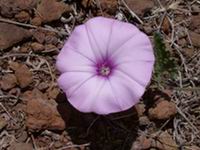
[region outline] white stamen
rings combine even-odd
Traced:
[[[104,76],[108,76],[109,75],[111,70],[110,69],[109,67],[102,66],[100,69],[100,74]]]

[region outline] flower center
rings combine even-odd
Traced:
[[[113,73],[115,67],[113,61],[106,59],[104,59],[104,60],[97,63],[95,67],[96,67],[96,73],[98,76],[107,77],[111,76]]]
[[[109,75],[111,72],[111,68],[107,66],[102,66],[101,68],[100,66],[99,73],[100,75],[105,76],[109,76]]]

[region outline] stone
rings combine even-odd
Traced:
[[[164,132],[162,132],[157,138],[157,140],[152,141],[151,146],[159,149],[166,150],[176,150],[178,149],[178,145],[176,143],[173,139],[171,135],[166,131]]]
[[[15,18],[20,22],[26,22],[30,20],[30,16],[28,12],[24,11],[22,11],[15,15]]]
[[[47,99],[46,95],[44,95],[41,91],[36,88],[35,88],[31,91],[29,90],[25,92],[21,95],[21,99],[26,103],[30,100],[32,99],[36,99],[40,98],[43,99]]]
[[[81,0],[82,7],[83,5],[85,8],[89,8],[87,7],[90,6],[92,3],[92,1],[90,0]]]
[[[45,51],[47,52],[51,52],[58,51],[58,49],[55,45],[51,44],[46,44],[45,47]]]
[[[30,83],[32,83],[32,74],[29,69],[25,64],[19,64],[18,68],[15,70],[15,75],[17,78],[18,83],[21,88],[27,88],[25,87],[29,86]]]
[[[192,31],[193,30],[199,28],[200,24],[200,14],[196,15],[192,15],[191,18],[191,23],[189,27]]]
[[[16,137],[18,142],[26,142],[26,140],[27,140],[29,135],[28,135],[27,131],[22,131],[24,132],[20,132],[18,136]]]
[[[143,17],[145,13],[150,11],[154,6],[155,5],[153,0],[125,0],[125,1],[131,10],[137,14],[138,15],[142,17],[142,15]]]
[[[31,47],[34,52],[42,52],[45,48],[45,46],[39,43],[35,42],[33,42],[32,44],[31,42]]]
[[[184,52],[186,55],[187,56],[191,58],[195,53],[195,49],[193,48],[184,48],[184,50],[183,48]]]
[[[7,90],[11,89],[15,87],[17,83],[17,79],[15,75],[13,74],[7,74],[3,76],[1,82],[1,89],[6,90]]]
[[[45,82],[40,82],[37,87],[40,91],[45,91],[47,88],[48,90],[49,84],[50,83],[43,81]]]
[[[93,1],[91,0],[81,0],[81,2],[82,6],[86,9],[89,9],[94,8],[92,9],[97,10],[97,15],[102,15],[102,12],[105,17],[110,17],[114,18],[115,15],[117,15],[118,7],[118,0],[98,0],[95,6],[93,5]],[[97,6],[98,8],[98,9],[96,8]]]
[[[142,103],[138,103],[140,104],[136,104],[135,106],[136,112],[137,110],[137,114],[140,118],[141,115],[142,117],[145,111],[145,105]]]
[[[41,18],[41,20],[43,23],[50,22],[56,20],[58,20],[62,15],[62,14],[68,10],[70,6],[66,4],[63,2],[59,2],[55,0],[41,0],[41,4],[40,2],[37,6],[37,12],[36,16]],[[71,11],[71,8],[70,9]]]
[[[193,45],[193,46],[198,47],[200,47],[200,43],[199,38],[200,40],[200,34],[197,33],[192,31],[189,31],[190,38]]]
[[[0,23],[0,49],[6,49],[21,41],[30,37],[31,37],[31,33],[27,30],[23,28],[19,27],[18,26],[6,23]],[[14,37],[13,35],[14,32]]]
[[[13,70],[14,71],[16,71],[18,68],[20,64],[18,62],[10,61],[9,62],[9,68]]]
[[[20,88],[16,87],[14,89],[13,87],[10,91],[9,89],[8,95],[12,95],[18,97],[21,91]]]
[[[45,40],[45,33],[43,31],[39,30],[34,30],[33,32],[33,36],[34,38],[37,42],[42,44]]]
[[[173,102],[165,101],[167,100],[163,100],[161,101],[157,104],[155,108],[150,108],[148,112],[150,120],[151,119],[160,119],[160,120],[164,119],[168,119],[173,116],[177,113],[176,106]]]
[[[38,98],[33,98],[28,100],[27,103],[26,112],[27,114],[26,125],[30,131],[50,130],[64,130],[65,128],[65,122],[62,118],[57,109],[57,104],[54,100],[50,100],[44,99],[41,97],[36,97]]]
[[[37,3],[37,0],[1,0],[0,3],[0,12],[2,16],[7,17],[11,17],[15,14],[19,13],[20,11],[25,10],[29,11],[35,7]]]
[[[26,53],[30,52],[30,45],[26,44],[24,44],[24,45],[20,47],[19,51],[22,53]]]
[[[103,12],[104,12],[110,15],[116,15],[118,3],[117,0],[101,0],[99,1]]]
[[[149,149],[151,145],[151,139],[149,139],[145,137],[141,136],[140,139],[141,145],[143,150],[144,149]]]
[[[42,19],[39,17],[35,17],[31,20],[31,24],[36,26],[40,26],[42,23]]]
[[[162,23],[161,28],[162,29],[164,33],[168,34],[170,31],[171,25],[169,20],[167,16],[165,16]]]
[[[152,139],[145,137],[147,136],[142,135],[141,136],[136,139],[136,140],[132,145],[131,150],[145,150],[150,148],[151,146]]]
[[[17,143],[13,142],[10,148],[10,150],[33,150],[33,148],[32,144],[28,143]]]
[[[0,116],[0,132],[7,124],[6,119],[4,119],[4,118]]]
[[[56,98],[60,92],[61,91],[57,88],[52,88],[54,89],[49,89],[47,90],[47,94],[50,99],[56,99]]]
[[[148,117],[147,116],[143,116],[139,118],[139,123],[141,126],[145,126],[150,124],[150,121]]]
[[[52,44],[56,45],[58,42],[58,38],[55,36],[51,35],[47,35],[45,38],[45,43],[48,44]]]

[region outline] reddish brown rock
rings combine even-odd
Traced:
[[[151,119],[167,119],[173,116],[177,113],[176,106],[173,102],[165,101],[167,100],[163,100],[161,101],[157,104],[155,108],[150,108],[148,113],[149,113],[150,120]]]
[[[45,46],[39,43],[35,42],[34,41],[31,45],[32,50],[35,52],[42,52],[45,48]]]
[[[37,1],[35,0],[14,0],[16,1],[10,0],[5,0],[9,2],[10,1],[14,2],[13,6],[18,7],[18,10],[20,8],[22,10],[29,10],[35,7],[37,3]]]
[[[18,62],[10,61],[9,64],[9,68],[13,70],[14,71],[16,71],[18,68],[20,64]]]
[[[99,16],[104,15],[106,17],[115,18],[113,17],[117,14],[118,8],[118,0],[99,0],[97,1],[95,6],[93,5],[93,1],[91,0],[81,0],[81,2],[82,6],[86,8],[86,9],[90,8],[88,9],[92,8],[96,10],[97,10],[97,15]]]
[[[6,119],[0,116],[0,132],[7,124],[7,123]]]
[[[91,0],[81,0],[81,4],[86,8],[91,5]]]
[[[191,23],[189,28],[193,30],[194,29],[195,29],[199,28],[200,24],[200,13],[199,15],[195,15],[191,16]]]
[[[14,88],[12,88],[8,93],[8,95],[12,95],[18,97],[21,91],[20,92],[20,88],[16,87]]]
[[[33,35],[34,39],[38,40],[37,41],[37,42],[42,43],[45,41],[45,33],[44,32],[39,30],[35,30],[34,32],[33,30]]]
[[[132,145],[131,150],[145,150],[150,148],[151,146],[152,139],[150,139],[146,137],[143,135],[142,135],[138,138],[137,139]]]
[[[36,17],[32,19],[31,22],[32,25],[39,26],[42,24],[42,19],[40,17]]]
[[[162,150],[177,150],[178,148],[177,144],[176,143],[173,139],[171,135],[166,131],[164,132],[162,132],[157,138],[157,140],[153,140],[151,144],[151,146]]]
[[[186,39],[187,38],[181,38],[183,39],[179,39],[177,42],[178,44],[184,46],[182,47],[186,47],[189,43]]]
[[[27,30],[23,28],[19,27],[15,25],[4,23],[0,23],[0,49],[6,49],[19,42],[23,40],[24,39],[29,38],[31,35],[31,33]],[[14,37],[13,35],[14,32]]]
[[[136,103],[135,108],[139,117],[143,115],[145,111],[145,105],[143,104],[137,104]]]
[[[103,11],[104,12],[110,15],[115,15],[117,11],[117,5],[118,7],[117,3],[118,4],[117,0],[101,0],[99,1],[101,6],[101,7]]]
[[[31,51],[30,43],[26,43],[24,44],[20,47],[19,51],[23,53],[27,53]]]
[[[200,47],[200,43],[199,38],[200,40],[200,34],[197,33],[192,31],[189,31],[190,38],[193,45],[193,46],[198,47]]]
[[[23,131],[19,133],[16,137],[18,142],[26,142],[29,137],[28,133],[26,132],[28,131]]]
[[[56,36],[52,35],[47,35],[45,38],[45,43],[48,44],[52,44],[56,45],[58,42],[58,38]]]
[[[42,92],[35,88],[36,89],[31,90],[33,91],[28,91],[24,92],[21,96],[21,98],[25,103],[32,99],[39,99],[37,98],[42,99],[47,99],[46,94],[45,96]]]
[[[36,0],[1,0],[0,3],[0,12],[3,16],[7,17],[11,17],[15,14],[20,12],[22,10],[26,10],[28,11],[32,9],[36,6],[37,2]]]
[[[24,11],[22,11],[15,15],[15,18],[20,22],[26,22],[30,20],[30,16],[28,12]]]
[[[165,16],[162,23],[161,29],[162,29],[164,33],[168,34],[170,31],[171,25],[169,20],[167,16]]]
[[[29,86],[29,85],[32,81],[32,74],[29,69],[25,64],[20,64],[17,68],[15,72],[15,75],[17,78],[18,83],[21,88],[25,88],[25,87]]]
[[[10,150],[33,150],[33,148],[32,144],[28,143],[17,143],[13,142],[10,148]]]
[[[145,126],[151,123],[150,122],[150,121],[148,117],[147,116],[143,116],[139,118],[139,123],[141,126]]]
[[[58,49],[55,45],[51,44],[46,44],[45,47],[45,52],[51,52],[58,51]]]
[[[49,98],[52,99],[56,99],[56,98],[58,95],[60,91],[58,88],[54,88],[52,89],[48,89],[47,92]]]
[[[137,15],[142,16],[147,12],[151,10],[154,6],[155,5],[153,0],[125,0],[125,1],[131,10],[137,14]]]
[[[49,84],[47,80],[47,82],[45,81],[40,83],[39,83],[37,87],[39,90],[44,91],[49,87]]]
[[[26,111],[27,115],[26,124],[30,131],[38,131],[47,129],[50,130],[64,130],[65,128],[65,123],[64,121],[58,112],[56,102],[53,100],[48,100],[40,98],[36,98],[28,101]]]
[[[3,76],[1,82],[0,86],[1,84],[1,89],[6,90],[12,89],[12,88],[16,86],[17,82],[16,76],[13,74],[7,74]]]
[[[37,12],[36,16],[41,18],[42,22],[47,23],[45,22],[50,22],[56,20],[60,18],[62,14],[68,10],[69,10],[69,6],[63,2],[59,2],[55,0],[42,0],[37,7]]]
[[[186,56],[191,57],[195,54],[195,49],[193,48],[184,48],[184,54],[185,52]]]

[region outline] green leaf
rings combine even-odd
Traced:
[[[156,59],[155,70],[155,76],[156,80],[162,80],[163,77],[166,76],[173,78],[176,74],[176,67],[175,62],[170,55],[170,53],[166,48],[162,35],[158,32],[155,32],[154,35],[154,44],[155,42],[154,50]]]

